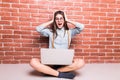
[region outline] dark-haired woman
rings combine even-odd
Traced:
[[[54,14],[54,16],[52,20],[44,23],[36,27],[36,30],[44,36],[49,37],[49,48],[61,49],[59,48],[68,49],[69,47],[71,42],[71,38],[75,35],[78,34],[83,30],[84,26],[83,24],[73,21],[68,20],[65,13],[62,11],[56,11]],[[52,66],[52,67],[48,65],[41,64],[39,59],[33,58],[32,60],[31,58],[30,64],[33,68],[42,73],[46,74],[60,78],[65,78],[72,79],[76,76],[75,75],[72,71],[77,70],[83,67],[85,63],[84,64],[84,60],[80,59],[74,59],[72,64],[67,66]],[[69,29],[68,25],[67,24],[67,23],[73,24],[76,27],[72,29]]]

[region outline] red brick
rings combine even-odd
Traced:
[[[119,53],[110,53],[105,55],[108,56],[119,57],[120,55]]]
[[[12,42],[14,40],[12,39],[0,39],[0,42],[3,42],[1,43],[6,42]]]
[[[112,26],[103,25],[98,27],[102,28],[100,29],[105,29],[106,31],[106,27],[108,29],[112,29],[114,27]]]
[[[0,3],[0,7],[10,7],[10,4],[5,3],[2,3],[1,5]]]
[[[31,32],[29,31],[14,31],[14,34],[18,34],[27,35],[31,35]]]
[[[73,6],[65,8],[68,10],[76,10],[81,11],[81,8],[79,7],[74,7],[76,6],[72,7]]]
[[[25,64],[31,63],[30,62],[30,60],[20,60],[20,63]]]
[[[108,60],[106,59],[112,60],[113,59],[112,55],[111,57],[105,57],[107,56],[103,57],[103,56],[99,58],[101,59]]]
[[[13,47],[0,47],[0,51],[13,51],[14,50]]]
[[[91,53],[90,56],[105,56],[105,53]]]
[[[91,41],[87,41],[85,42],[84,40],[83,44],[90,45],[97,45],[98,43],[94,41],[93,42]]]
[[[8,29],[6,30],[11,29],[11,31],[13,30],[17,30],[21,29],[17,26],[4,26],[3,29]]]
[[[118,48],[119,49],[114,49],[114,52],[116,52],[120,53],[120,49]]]
[[[27,12],[25,13],[29,12],[33,13],[37,13],[39,11],[36,9],[31,9],[27,8],[29,9],[19,9],[19,12]]]
[[[106,13],[100,12],[95,12],[97,13],[94,12],[90,14],[93,16],[106,16]]]
[[[88,15],[84,17],[84,19],[91,20],[98,20],[100,19],[96,16],[88,16]]]
[[[14,56],[15,61],[16,60],[21,60],[19,59],[24,60],[22,59],[26,60],[31,59],[32,56]]]
[[[0,30],[0,34],[12,34],[12,30],[7,30],[3,29],[5,30]]]
[[[4,52],[0,52],[0,56],[4,56]]]
[[[107,15],[111,17],[116,17],[120,16],[120,14],[118,13],[108,13]]]
[[[104,21],[110,20],[108,21],[113,21],[115,19],[112,17],[100,17],[100,20],[106,20]]]
[[[20,0],[20,3],[29,3],[31,1],[29,0]]]
[[[22,25],[21,30],[30,31],[28,32],[35,30],[33,31],[37,30],[34,28],[36,27],[29,27],[23,26]],[[37,32],[38,31],[36,31],[36,32]]]
[[[103,48],[104,50],[105,46],[101,45],[90,45],[90,48],[97,48],[102,49]]]
[[[26,12],[15,13],[17,12],[10,14],[13,16],[19,17],[17,16],[22,17],[30,17],[30,13],[26,13],[28,12],[24,13]]]
[[[5,60],[1,62],[4,64],[19,64],[20,62],[21,61],[13,60]]]
[[[89,63],[104,63],[104,61],[102,60],[90,60]]]
[[[35,55],[33,56],[37,55],[35,56],[40,56],[40,49],[39,51],[35,51],[31,52],[29,51],[24,53],[24,55],[28,55],[32,56]]]
[[[27,22],[23,21],[25,22],[19,22],[19,26],[30,26],[30,22],[26,21]]]
[[[113,37],[113,34],[99,34],[99,37]]]
[[[119,21],[120,19],[120,18],[116,18],[116,21]]]
[[[39,47],[39,44],[22,44],[22,47]]]
[[[15,12],[19,11],[15,8],[9,8],[5,7],[7,8],[3,8],[2,7],[1,12],[6,12],[4,13],[9,12]]]
[[[14,39],[14,42],[17,43],[31,43],[34,42],[30,39]]]
[[[101,3],[115,3],[117,1],[115,0],[100,0]]]
[[[100,1],[98,0],[83,0],[83,2],[90,2],[95,3]]]
[[[102,8],[99,10],[103,12],[116,12],[116,9],[111,9],[109,8],[107,9],[107,8]],[[110,15],[109,17],[111,17]],[[108,15],[109,13],[107,15]],[[110,13],[111,14],[111,13]]]
[[[47,9],[48,7],[49,6],[41,5],[31,5],[28,7],[36,9],[40,9],[41,8],[40,12],[42,10],[43,11],[47,11],[43,9]],[[47,12],[49,12],[48,10]]]
[[[83,11],[99,11],[99,9],[97,8],[83,8]]]
[[[14,56],[16,56],[21,55],[19,56],[24,55],[24,52],[5,52],[6,57],[7,56],[11,56],[9,55]]]
[[[100,30],[95,29],[97,30],[92,30],[92,33],[106,33],[108,31],[106,30],[102,30],[98,29]]]
[[[20,47],[20,44],[16,43],[4,43],[4,46],[7,47]]]
[[[83,34],[83,36],[89,37],[87,36],[93,37],[97,37],[97,34]]]
[[[107,42],[109,41],[105,42],[99,42],[100,45],[113,45],[115,43],[111,42]]]
[[[10,21],[0,21],[0,25],[10,25]]]
[[[1,37],[6,38],[20,38],[20,35],[4,35]]]
[[[19,3],[19,0],[2,0],[2,2],[14,3]]]
[[[84,52],[86,52],[97,53],[99,51],[96,49],[85,49]]]
[[[114,42],[115,45],[120,45],[120,41],[116,41],[118,42]]]
[[[91,7],[95,7],[102,8],[107,8],[107,4],[103,4],[101,3],[97,4],[93,2],[93,3],[90,4]],[[99,0],[95,0],[97,1]]]
[[[13,22],[13,20],[17,21],[19,19],[16,17],[1,17],[1,20],[12,20]]]
[[[105,38],[101,37],[102,38],[91,38],[92,41],[105,41]]]
[[[13,56],[0,56],[0,60],[13,60]]]
[[[12,4],[12,7],[15,8],[29,8],[29,6],[25,4]]]
[[[108,38],[105,40],[111,41],[120,41],[120,38]],[[120,42],[118,42],[118,43],[119,43]]]
[[[32,48],[23,48],[25,47],[19,48],[20,47],[17,48],[16,46],[15,51],[32,51]]]
[[[90,47],[88,46],[82,46],[78,44],[78,46],[76,43],[75,48],[76,49],[85,49]]]
[[[119,33],[120,31],[119,29],[115,30],[108,30],[109,33]]]
[[[117,49],[118,48],[119,50],[120,46],[114,45],[108,45],[110,46],[106,46],[106,48]]]
[[[1,11],[0,16],[10,16],[10,13],[2,12]]]
[[[120,1],[119,0],[115,1],[119,4],[120,4]]]
[[[98,25],[106,25],[108,23],[105,21],[90,21],[90,24],[96,25],[100,24]]]
[[[33,22],[37,22],[38,20],[39,19],[30,18],[26,18],[23,17],[19,18],[19,21],[23,21],[24,23],[24,21]]]
[[[20,37],[24,38],[22,39],[39,39],[41,37],[36,36],[32,36],[24,35]],[[41,40],[42,40],[42,39],[41,38]]]
[[[110,49],[101,49],[98,51],[103,52],[108,52],[106,53],[110,52],[111,54],[112,50]]]

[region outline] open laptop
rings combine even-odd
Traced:
[[[74,55],[74,50],[72,49],[53,49],[45,48],[41,48],[41,62],[42,64],[53,65],[68,65],[72,64],[72,62]]]

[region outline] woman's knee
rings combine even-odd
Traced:
[[[82,68],[85,64],[85,63],[83,59],[78,59],[74,61],[75,64],[75,68],[78,69]]]
[[[38,61],[40,64],[40,60],[36,58],[32,58],[30,61],[30,65],[33,66],[38,64]]]

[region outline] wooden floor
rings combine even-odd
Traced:
[[[72,80],[120,80],[120,64],[86,64],[85,67],[75,72],[77,72],[77,73],[76,77]],[[41,75],[42,74],[38,72],[33,69],[28,65],[30,64],[0,64],[0,80],[69,80],[71,79],[67,79],[52,77],[48,77]]]

